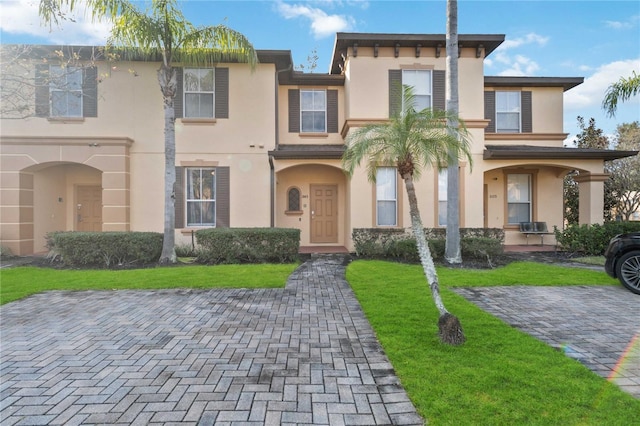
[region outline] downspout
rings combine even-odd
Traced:
[[[293,66],[292,61],[287,68],[277,71],[276,70],[274,83],[275,89],[275,150],[276,152],[279,148],[279,73],[291,71]],[[269,157],[270,171],[270,227],[275,228],[275,177],[274,158],[271,154]]]

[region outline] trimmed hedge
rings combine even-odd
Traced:
[[[554,226],[554,232],[556,240],[563,250],[573,252],[581,253],[585,255],[596,256],[602,255],[607,247],[611,238],[619,234],[640,231],[640,222],[626,222],[617,221],[613,222],[606,222],[602,225],[598,224],[587,224],[579,225],[577,224],[569,225],[563,231]]]
[[[197,251],[197,262],[211,264],[258,263],[282,263],[295,262],[298,258],[300,243],[300,230],[285,228],[213,228],[195,231],[196,240],[199,247]]]
[[[365,258],[386,258],[415,263],[419,261],[416,242],[409,230],[399,229],[369,228],[359,228],[353,230],[352,236],[357,256]],[[461,253],[464,258],[486,261],[503,253],[504,230],[495,228],[461,228]],[[438,260],[444,259],[446,230],[442,228],[425,228],[425,234],[433,259]]]
[[[88,267],[107,268],[146,264],[157,262],[162,250],[163,234],[148,232],[52,232],[47,235],[47,246],[51,251],[50,256],[59,258],[65,265],[73,267]]]

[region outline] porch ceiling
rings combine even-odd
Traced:
[[[277,149],[269,152],[269,155],[276,159],[341,159],[344,152],[344,145],[321,145],[279,145]]]
[[[523,159],[558,159],[601,160],[607,161],[637,155],[639,151],[630,151],[580,148],[548,147],[544,147],[524,145],[485,145],[483,159],[488,160]]]

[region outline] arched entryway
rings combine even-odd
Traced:
[[[129,151],[132,141],[127,138],[31,138],[11,137],[0,140],[3,154],[2,175],[0,186],[3,200],[1,208],[1,244],[16,255],[27,255],[45,251],[45,233],[58,230],[67,231],[81,230],[88,231],[130,231],[129,208]]]
[[[286,165],[282,167],[276,171],[276,190],[275,215],[277,227],[296,228],[301,230],[301,246],[344,246],[346,239],[346,177],[340,168],[330,165],[310,163],[304,164]]]

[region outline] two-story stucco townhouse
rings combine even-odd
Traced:
[[[206,227],[292,227],[301,229],[301,246],[340,246],[353,249],[351,235],[353,228],[409,227],[408,203],[401,181],[393,167],[380,167],[375,185],[367,180],[363,169],[350,178],[340,169],[344,140],[352,129],[369,122],[385,122],[395,106],[388,87],[400,83],[413,85],[422,105],[445,108],[445,35],[338,33],[329,74],[306,74],[294,71],[289,50],[258,51],[259,63],[253,73],[247,64],[221,63],[210,69],[180,68],[176,110],[176,240],[190,243],[192,231]],[[64,91],[55,83],[42,84],[42,75],[59,73],[60,65],[34,57],[32,117],[1,120],[1,244],[19,255],[44,252],[46,232],[60,230],[121,231],[163,231],[163,105],[156,77],[158,63],[138,61],[118,62],[97,61],[66,70]],[[460,113],[473,137],[473,165],[460,163],[460,223],[462,227],[494,227],[506,230],[506,245],[526,242],[517,225],[523,221],[544,221],[550,227],[563,225],[562,179],[570,171],[579,170],[580,220],[584,223],[602,223],[604,160],[624,156],[624,152],[563,148],[563,93],[581,83],[583,78],[527,77],[485,77],[482,63],[504,40],[504,35],[460,35],[459,81]],[[446,173],[426,171],[416,185],[425,227],[445,227]],[[74,48],[81,58],[91,47]]]

